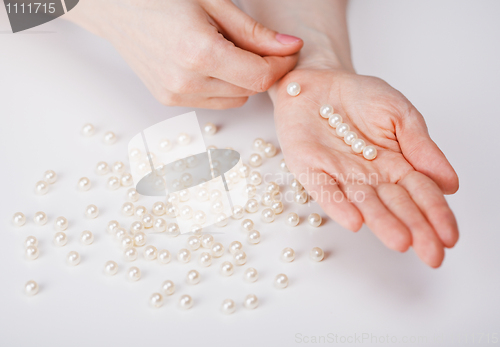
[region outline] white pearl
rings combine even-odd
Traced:
[[[222,303],[221,307],[221,311],[225,314],[231,314],[235,312],[236,306],[234,301],[230,299],[225,299]]]
[[[85,245],[89,245],[93,243],[94,239],[93,233],[88,230],[86,230],[82,232],[80,236],[80,241]]]
[[[244,214],[244,209],[243,207],[239,205],[235,205],[234,207],[233,205],[232,213],[231,217],[236,220],[243,218]]]
[[[70,251],[67,255],[66,260],[67,260],[67,264],[71,266],[75,266],[79,264],[81,259],[81,258],[78,252],[74,251]]]
[[[197,166],[198,162],[198,158],[195,156],[190,156],[185,159],[187,167],[189,168],[193,168]]]
[[[167,229],[166,231],[169,236],[174,237],[178,236],[180,232],[180,229],[177,223],[170,223],[167,225]]]
[[[121,186],[128,187],[126,186],[131,186],[133,183],[133,178],[131,174],[129,173],[123,173],[120,178],[120,182]]]
[[[121,242],[124,237],[129,236],[127,233],[126,229],[121,227],[118,227],[115,231],[114,235],[116,240]]]
[[[157,258],[158,252],[156,247],[152,245],[149,245],[145,247],[143,253],[145,259],[149,261],[155,260]]]
[[[207,135],[212,136],[216,133],[217,129],[216,125],[210,122],[206,123],[203,129],[204,133]]]
[[[212,257],[210,253],[206,252],[202,252],[200,255],[199,260],[200,265],[207,267],[211,265],[212,261]]]
[[[271,143],[267,143],[264,148],[264,153],[266,157],[270,158],[275,156],[277,152],[277,150],[275,146]]]
[[[37,294],[39,290],[39,288],[38,283],[33,280],[29,280],[25,285],[25,294],[29,296],[32,296]]]
[[[192,187],[193,179],[193,178],[191,174],[189,173],[183,173],[180,180],[183,186],[187,188],[189,188],[191,185]]]
[[[273,200],[272,193],[267,191],[262,195],[261,200],[261,204],[265,206],[270,206],[272,204]]]
[[[201,277],[198,271],[194,270],[190,270],[187,274],[186,278],[186,282],[189,284],[194,285],[199,283],[201,278]]]
[[[222,192],[220,190],[216,189],[215,189],[211,191],[210,192],[210,201],[215,201],[219,200],[222,196]]]
[[[232,275],[234,271],[234,267],[232,263],[228,261],[224,261],[221,265],[220,267],[220,271],[223,276],[230,276]]]
[[[233,255],[234,260],[235,264],[240,266],[245,264],[247,260],[247,256],[245,252],[241,250],[237,250]]]
[[[251,184],[247,184],[245,187],[245,193],[247,194],[248,198],[253,198],[251,197],[255,196],[256,192],[257,189],[256,189],[255,185]]]
[[[244,306],[248,309],[254,309],[257,307],[258,307],[259,302],[257,296],[253,294],[248,294],[244,301]]]
[[[129,151],[129,157],[131,161],[138,161],[142,158],[142,154],[140,150],[136,148],[134,148]]]
[[[163,296],[159,293],[153,293],[150,297],[149,302],[150,306],[154,308],[158,308],[162,306],[164,301],[163,298]]]
[[[171,280],[167,280],[162,283],[161,290],[162,291],[164,295],[169,295],[167,296],[174,294],[175,290],[175,285],[173,281]]]
[[[349,125],[345,123],[342,123],[336,127],[336,134],[340,137],[344,137],[346,133],[350,130],[350,126]]]
[[[250,172],[250,167],[248,165],[244,164],[242,164],[239,168],[238,170],[241,177],[243,178],[247,178],[249,176]]]
[[[188,220],[192,218],[193,216],[193,210],[189,205],[185,205],[181,207],[180,212],[180,217],[184,219],[184,220]]]
[[[201,236],[201,246],[204,248],[210,248],[212,247],[214,243],[214,239],[212,235],[209,234],[205,234]]]
[[[229,248],[229,252],[234,255],[236,251],[242,250],[243,246],[240,241],[234,241],[230,243]]]
[[[218,242],[213,244],[211,249],[213,258],[214,257],[217,258],[221,257],[224,253],[224,246],[220,243]]]
[[[25,225],[26,219],[25,215],[21,212],[17,212],[13,215],[12,220],[13,224],[18,227]]]
[[[298,96],[301,91],[301,86],[296,82],[292,82],[287,85],[287,93],[291,96]]]
[[[52,170],[46,170],[44,174],[44,181],[45,181],[50,184],[52,184],[56,182],[57,178],[57,174]]]
[[[299,221],[299,216],[295,213],[294,212],[290,212],[287,216],[285,221],[287,225],[292,226],[294,226],[293,227],[298,225],[300,220]]]
[[[308,220],[309,224],[315,227],[319,227],[320,226],[322,222],[322,217],[318,214],[316,213],[312,213],[308,216]]]
[[[105,133],[104,132],[103,138],[103,142],[108,145],[114,144],[116,142],[117,138],[116,134],[114,132],[110,131],[109,131]]]
[[[209,200],[209,194],[208,189],[204,188],[200,188],[197,193],[197,199],[203,202]]]
[[[95,126],[89,123],[83,126],[81,130],[81,134],[86,137],[90,137],[94,135],[95,133]]]
[[[253,230],[254,226],[254,222],[250,219],[244,219],[241,224],[241,228],[245,231],[249,232]]]
[[[91,182],[87,177],[83,177],[79,179],[78,184],[78,189],[81,191],[88,191],[91,187]]]
[[[129,280],[134,281],[138,281],[141,277],[141,273],[140,269],[134,266],[132,267],[130,267],[127,273],[127,276]]]
[[[164,202],[160,201],[154,203],[152,209],[152,213],[156,216],[161,216],[165,214],[166,212],[166,206]]]
[[[111,190],[115,190],[119,188],[121,184],[119,178],[115,176],[112,176],[108,178],[107,183],[107,188]]]
[[[281,289],[285,288],[287,287],[289,282],[288,277],[284,274],[278,274],[275,278],[274,283],[275,287]]]
[[[28,236],[25,241],[25,245],[26,247],[33,246],[37,247],[38,245],[38,241],[35,236]]]
[[[193,304],[193,299],[188,295],[182,295],[179,300],[179,305],[181,309],[188,309],[192,308]]]
[[[154,219],[152,215],[148,213],[147,213],[145,214],[144,214],[141,220],[145,228],[149,228],[153,227]]]
[[[185,170],[187,166],[187,165],[184,160],[180,159],[179,159],[174,162],[174,171],[180,172]]]
[[[115,275],[118,271],[118,265],[116,262],[109,260],[111,261],[107,261],[104,266],[104,272],[107,276],[111,276]]]
[[[228,222],[228,218],[226,214],[222,213],[221,213],[216,216],[216,220],[215,225],[218,227],[224,227],[226,226]]]
[[[319,262],[323,260],[324,256],[324,252],[321,248],[317,247],[315,247],[310,251],[309,258],[317,262]]]
[[[372,160],[376,158],[377,154],[377,150],[374,146],[368,145],[363,150],[363,154],[364,158],[368,160]]]
[[[262,165],[262,158],[259,154],[255,153],[251,154],[249,161],[250,166],[254,167],[258,167]]]
[[[58,216],[60,217],[57,217],[54,223],[55,230],[58,231],[63,231],[67,229],[68,227],[68,222],[66,218],[62,216]]]
[[[284,249],[283,250],[281,254],[281,259],[286,262],[292,262],[295,258],[295,251],[291,248],[288,247]]]
[[[55,246],[61,247],[67,244],[67,237],[65,233],[63,232],[58,232],[54,235],[53,242]]]
[[[33,219],[35,224],[41,226],[46,224],[48,220],[47,216],[44,212],[40,211],[36,212]]]
[[[275,214],[279,214],[283,212],[284,207],[282,202],[280,201],[274,201],[271,206],[271,207]]]
[[[260,185],[262,182],[262,177],[260,173],[256,171],[252,171],[249,176],[249,180],[251,184],[256,185]]]
[[[126,197],[130,202],[134,202],[138,201],[139,197],[139,194],[135,188],[130,188],[127,192]]]
[[[187,245],[189,249],[194,250],[192,251],[199,249],[201,246],[201,242],[198,236],[190,236],[187,241]]]
[[[351,131],[347,131],[344,137],[344,141],[347,145],[351,145],[353,141],[357,139],[358,137],[358,136],[355,132]]]
[[[206,221],[206,217],[207,219],[205,212],[199,210],[194,212],[193,217],[194,221],[199,224],[204,224]]]
[[[301,191],[295,193],[294,199],[296,203],[303,204],[304,204],[307,202],[308,198],[307,192],[305,190],[301,190]]]
[[[180,133],[177,138],[178,145],[179,144],[183,146],[188,145],[190,143],[190,139],[191,140],[189,135],[185,133]]]
[[[261,138],[256,138],[253,142],[252,147],[253,145],[253,149],[259,151],[263,151],[266,144],[264,140]]]
[[[160,250],[159,249],[157,256],[158,262],[161,264],[166,264],[170,262],[171,260],[171,254],[168,250],[164,249]]]
[[[252,244],[257,244],[260,242],[261,236],[260,237],[260,232],[256,230],[252,230],[247,236],[247,241]]]
[[[35,246],[27,246],[25,250],[26,259],[30,260],[34,260],[38,258],[39,254],[39,251],[37,247]]]
[[[296,179],[293,179],[290,184],[290,188],[294,191],[297,192],[302,190],[303,188],[302,184]]]
[[[85,216],[90,219],[95,219],[99,214],[99,209],[94,205],[92,204],[87,206],[85,212]]]
[[[134,244],[139,247],[141,247],[145,245],[146,243],[146,235],[144,232],[140,231],[135,234],[133,238],[134,238]]]
[[[334,107],[328,104],[324,104],[326,105],[321,106],[319,112],[322,118],[328,119],[334,112]]]
[[[162,152],[167,152],[171,150],[173,146],[172,142],[171,141],[167,139],[164,139],[160,141],[159,147]]]
[[[340,125],[343,124],[343,119],[341,115],[337,114],[332,114],[329,118],[328,122],[329,124],[332,128],[336,128]]]
[[[273,222],[275,219],[275,215],[274,211],[270,208],[266,208],[262,210],[261,217],[264,222],[269,223]]]
[[[144,226],[142,222],[140,221],[133,221],[135,222],[131,223],[130,230],[131,233],[135,235],[136,233],[144,230]]]
[[[249,268],[247,269],[246,269],[243,276],[245,281],[252,283],[258,280],[258,273],[256,269],[254,268]]]
[[[281,170],[284,172],[289,172],[289,170],[284,159],[281,160],[279,165]]]
[[[110,169],[108,164],[105,162],[102,161],[97,163],[95,171],[97,173],[95,174],[102,175],[100,176],[108,174]]]
[[[121,210],[122,214],[126,216],[133,216],[135,212],[135,208],[133,204],[130,202],[126,202],[122,205]]]
[[[155,232],[165,232],[167,227],[167,222],[162,218],[158,218],[154,221],[153,228]]]
[[[180,249],[178,252],[177,257],[178,261],[182,262],[183,263],[187,263],[190,261],[191,257],[191,252],[187,249]]]
[[[271,193],[277,191],[279,191],[280,187],[276,182],[269,182],[266,186],[265,191]]]
[[[49,184],[47,182],[43,181],[38,181],[35,186],[35,193],[38,195],[44,195],[48,192],[49,188]]]
[[[254,199],[249,199],[245,205],[245,210],[250,213],[254,213],[258,211],[259,207],[259,203]]]
[[[185,202],[189,200],[190,196],[190,194],[188,190],[186,189],[179,191],[178,195],[181,202]]]
[[[135,208],[135,216],[138,218],[142,219],[142,218],[146,213],[147,215],[147,210],[145,206],[140,205]]]
[[[121,246],[123,249],[127,249],[127,248],[135,246],[134,245],[134,239],[130,236],[128,235],[124,235],[120,240]]]
[[[137,252],[136,248],[132,247],[130,247],[124,250],[124,256],[127,261],[134,261],[136,260],[138,256],[138,252]]]

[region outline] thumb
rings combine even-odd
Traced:
[[[264,26],[245,13],[230,1],[214,2],[208,1],[205,8],[212,18],[216,23],[224,36],[238,47],[262,56],[288,56],[296,53],[303,47],[303,41],[297,37],[278,33]]]

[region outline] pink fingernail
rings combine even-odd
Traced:
[[[277,35],[276,33],[276,40],[281,43],[286,45],[291,44],[297,43],[297,42],[301,41],[301,39],[297,37],[289,35],[283,34],[278,33]]]

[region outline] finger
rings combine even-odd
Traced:
[[[350,184],[340,186],[345,194],[361,213],[366,224],[379,239],[389,248],[400,252],[404,252],[411,246],[411,234],[407,227],[397,218],[392,214],[380,200],[374,188],[368,185],[357,185]]]
[[[203,76],[197,73],[184,71],[183,73],[177,76],[173,74],[169,80],[165,82],[165,88],[170,92],[174,94],[187,95],[195,95],[207,97],[235,97],[250,96],[255,94],[257,92],[246,89],[216,78]]]
[[[444,247],[433,228],[426,219],[406,190],[402,187],[395,184],[388,183],[379,185],[376,190],[380,199],[389,210],[401,221],[405,224],[410,231],[412,236],[412,245],[416,253],[422,261],[430,266],[435,268],[440,266],[444,258]]]
[[[192,107],[214,109],[224,109],[241,107],[248,99],[248,97],[204,97],[197,95],[184,95],[174,94],[169,92],[165,92],[156,98],[163,104],[167,106],[175,106]]]
[[[413,200],[422,212],[434,229],[444,245],[449,248],[454,246],[458,240],[459,235],[457,222],[453,213],[449,207],[444,197],[442,192],[435,182],[425,175],[418,172],[412,172],[397,183],[407,190]]]
[[[446,194],[453,194],[458,190],[459,184],[458,176],[449,162],[443,153],[430,137],[423,117],[417,110],[413,108],[408,116],[403,119],[400,126],[396,128],[396,134],[403,154],[410,164],[418,171],[426,175],[436,182],[441,189]]]

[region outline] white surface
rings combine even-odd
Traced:
[[[182,280],[189,269],[201,267],[192,260],[189,265],[179,265],[175,260],[164,266],[136,261],[144,276],[137,284],[125,281],[126,266],[116,245],[104,231],[106,221],[116,218],[128,226],[131,220],[118,215],[125,191],[106,192],[103,179],[92,173],[98,160],[126,160],[126,143],[135,133],[168,117],[191,110],[159,105],[109,44],[60,19],[32,30],[36,33],[5,34],[9,29],[4,11],[0,9],[0,92],[1,98],[0,159],[2,164],[0,270],[0,346],[88,346],[189,345],[290,346],[296,344],[295,334],[317,336],[331,333],[346,337],[364,333],[380,336],[427,336],[429,341],[437,334],[445,339],[440,345],[453,346],[450,337],[478,335],[499,333],[499,277],[498,178],[499,167],[498,148],[500,69],[498,65],[500,34],[498,1],[393,1],[352,1],[349,15],[355,65],[360,73],[380,76],[404,93],[426,117],[432,135],[454,165],[461,179],[460,192],[448,199],[457,216],[462,234],[458,246],[447,252],[443,267],[434,271],[423,265],[411,250],[403,255],[387,250],[366,228],[354,235],[329,220],[317,230],[305,224],[303,218],[315,208],[295,208],[303,219],[299,228],[284,227],[284,213],[271,226],[265,226],[253,215],[264,238],[259,246],[247,246],[248,266],[238,267],[231,278],[220,278],[217,267],[227,255],[202,272],[202,283],[191,288]],[[252,139],[258,136],[276,143],[272,119],[272,107],[266,95],[255,96],[241,109],[222,111],[196,110],[202,122],[211,120],[220,127],[219,134],[205,142],[223,147],[232,146],[248,158]],[[178,283],[178,290],[159,310],[148,308],[148,298],[167,277]],[[68,245],[58,250],[51,243],[54,217],[64,214],[70,221]],[[33,194],[34,184],[48,168],[57,171],[59,179],[46,196],[38,197]],[[41,256],[30,263],[23,259],[23,241],[28,234],[39,238]],[[316,265],[307,259],[308,250],[318,244],[330,253],[325,261]],[[196,305],[188,312],[179,311],[176,301],[182,292],[192,294]],[[290,288],[276,291],[271,284],[275,274],[282,272],[290,275]],[[260,271],[260,280],[252,285],[242,282],[243,268],[253,266]],[[219,237],[225,242],[244,238],[233,221]],[[73,269],[66,266],[63,258],[72,249],[82,252],[82,263]],[[88,227],[97,236],[92,246],[81,246],[76,239],[80,232]],[[115,259],[121,268],[116,276],[107,279],[102,273],[105,260]],[[255,293],[262,302],[253,312],[242,308],[242,301],[248,293]],[[239,306],[233,315],[223,316],[219,307],[225,298],[233,298]],[[120,138],[117,144],[106,148],[99,139],[105,130],[114,130]],[[292,264],[279,262],[280,251],[287,246],[295,248],[298,257]],[[90,221],[83,218],[83,208],[93,202],[102,210],[98,219]],[[38,281],[41,291],[34,298],[23,295],[24,283],[30,279]],[[78,193],[75,188],[78,177],[90,176],[94,187],[87,193]],[[78,134],[84,122],[94,122],[99,133],[88,140]],[[13,227],[9,218],[19,209],[30,219],[22,229]],[[154,242],[175,251],[184,240],[156,236]],[[31,218],[38,209],[48,212],[49,224],[36,228]],[[267,161],[261,171],[277,172],[280,155]],[[154,199],[141,199],[141,203],[150,208]],[[474,135],[474,129],[481,129],[481,136]]]

